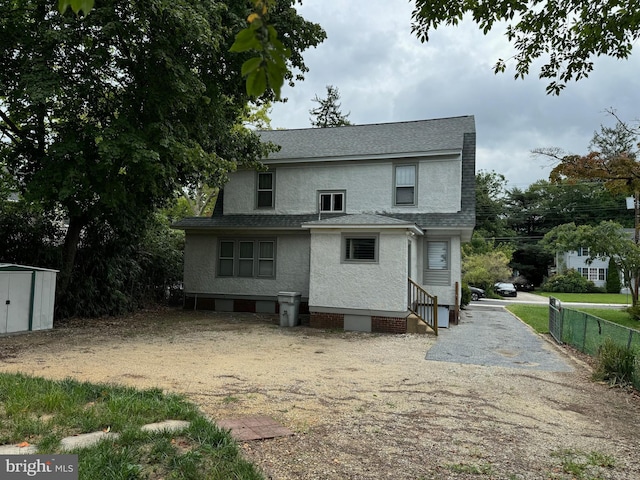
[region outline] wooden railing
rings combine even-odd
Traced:
[[[408,307],[410,311],[422,320],[434,331],[435,335],[438,335],[438,301],[437,296],[431,295],[418,284],[409,278],[408,280],[409,292]]]

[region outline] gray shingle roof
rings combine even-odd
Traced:
[[[260,132],[262,139],[282,145],[281,151],[270,155],[271,160],[364,157],[444,151],[462,151],[462,188],[461,211],[454,213],[394,213],[376,212],[387,222],[392,219],[416,225],[424,230],[430,228],[471,230],[475,225],[475,156],[476,144],[475,121],[473,116],[458,117],[408,122],[294,130],[277,130]],[[174,228],[215,230],[234,229],[300,229],[303,223],[318,221],[318,214],[298,215],[274,215],[270,214],[248,215],[223,215],[224,196],[221,190],[212,217],[198,217],[186,218],[174,224]],[[332,218],[332,222],[354,222],[354,215],[332,214],[322,214],[323,219]],[[342,220],[335,219],[344,216]]]
[[[465,133],[475,133],[475,123],[473,115],[449,118],[404,122],[347,126],[331,128],[313,128],[293,130],[275,130],[259,132],[262,140],[272,142],[282,147],[280,151],[269,155],[270,160],[353,157],[398,154],[406,154],[453,150],[461,150]]]

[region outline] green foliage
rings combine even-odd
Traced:
[[[572,269],[563,274],[558,274],[546,280],[541,286],[541,290],[545,292],[587,293],[599,291],[598,290],[594,283],[584,277],[578,272]]]
[[[471,292],[467,283],[463,282],[462,284],[461,291],[461,298],[460,302],[462,306],[464,306],[468,305],[471,301]]]
[[[200,184],[218,187],[237,166],[254,167],[276,146],[262,144],[256,134],[240,126],[249,98],[242,81],[242,64],[250,54],[230,52],[233,36],[251,12],[249,3],[196,0],[101,1],[92,8],[90,14],[80,18],[69,11],[59,14],[50,0],[0,0],[0,133],[5,141],[0,142],[3,176],[13,179],[28,204],[37,205],[44,216],[66,218],[68,226],[60,253],[58,284],[59,295],[66,296],[73,277],[87,293],[117,285],[109,310],[120,311],[138,303],[130,298],[131,285],[124,279],[137,270],[124,256],[124,252],[135,256],[137,245],[127,246],[124,241],[133,238],[136,243],[156,208],[165,206],[182,187]],[[292,0],[280,0],[270,5],[269,17],[282,35],[282,45],[291,52],[287,65],[306,72],[301,52],[325,38],[320,27],[301,18],[292,7]],[[105,249],[120,259],[113,265],[101,259]],[[88,252],[87,245],[98,246],[96,252]],[[97,263],[76,265],[78,254],[81,261]]]
[[[514,235],[512,231],[508,229],[505,217],[506,209],[506,205],[505,201],[507,189],[507,181],[505,176],[494,171],[488,172],[480,170],[476,175],[475,193],[476,201],[476,231],[482,236],[486,238],[502,237]]]
[[[264,94],[267,89],[273,90],[276,99],[280,99],[280,94],[287,70],[287,60],[291,55],[291,51],[279,39],[275,28],[269,24],[268,13],[269,0],[253,0],[253,12],[246,18],[250,25],[236,34],[234,42],[230,49],[231,52],[241,52],[254,51],[258,55],[248,59],[242,64],[241,70],[242,76],[246,77],[246,91],[250,96],[259,97]]]
[[[316,118],[310,118],[311,126],[321,128],[345,126],[353,124],[347,118],[350,114],[343,114],[340,110],[341,104],[339,103],[340,95],[337,87],[326,85],[327,93],[327,97],[323,100],[316,95],[313,101],[320,105],[316,108],[312,109],[308,112]]]
[[[512,271],[508,265],[511,259],[512,251],[511,246],[504,244],[497,245],[492,241],[488,242],[475,233],[470,243],[463,246],[462,271],[463,282],[486,290],[493,286],[494,283],[511,277]]]
[[[577,226],[572,223],[559,225],[546,234],[541,243],[550,253],[558,253],[577,250],[581,247],[589,247],[589,261],[596,259],[610,258],[622,274],[625,285],[630,285],[633,305],[638,304],[638,292],[631,280],[640,276],[640,245],[635,244],[629,233],[625,231],[621,225],[610,221],[604,221],[595,226],[585,225]]]
[[[94,5],[94,0],[58,0],[58,8],[60,13],[64,13],[69,7],[77,14],[82,12],[86,15],[91,11]]]
[[[529,74],[531,66],[545,56],[538,77],[551,80],[546,89],[547,93],[558,94],[565,88],[567,82],[587,77],[593,68],[593,57],[608,56],[620,59],[629,58],[637,33],[637,26],[640,22],[640,13],[633,1],[601,0],[586,2],[582,0],[568,0],[564,2],[515,2],[508,0],[492,0],[480,2],[416,0],[416,6],[412,14],[412,30],[422,42],[427,41],[431,31],[442,25],[456,25],[465,18],[471,18],[486,35],[494,26],[507,24],[505,36],[515,49],[515,78],[522,78]],[[497,73],[506,71],[507,62],[499,58],[493,70]]]
[[[612,385],[626,385],[633,382],[636,362],[636,351],[620,345],[607,338],[599,348],[595,360],[595,366],[593,374],[594,380],[601,381],[605,381]]]
[[[621,287],[620,274],[616,265],[613,259],[609,259],[606,281],[606,293],[620,293]]]

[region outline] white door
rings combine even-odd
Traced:
[[[23,331],[29,330],[29,320],[31,297],[32,276],[31,272],[11,272],[9,273],[0,275],[0,333],[9,333]]]

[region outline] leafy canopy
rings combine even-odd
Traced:
[[[631,289],[634,306],[638,304],[638,280],[640,273],[640,246],[634,240],[634,235],[617,223],[610,221],[603,221],[597,225],[583,225],[577,226],[573,223],[569,223],[558,226],[545,235],[541,243],[552,254],[575,251],[582,247],[589,248],[589,256],[586,263],[590,263],[594,260],[610,258],[623,275],[624,281]]]
[[[485,0],[416,0],[416,6],[412,14],[412,30],[422,42],[428,41],[431,30],[441,25],[456,25],[469,15],[485,34],[498,25],[506,24],[505,35],[514,48],[515,78],[523,78],[529,74],[533,63],[540,58],[545,62],[540,69],[539,78],[551,80],[545,90],[551,94],[559,94],[569,81],[585,78],[593,69],[593,58],[602,55],[625,59],[630,56],[633,44],[640,36],[640,10],[635,0],[565,0]],[[506,71],[507,60],[499,58],[494,67],[496,73]]]

